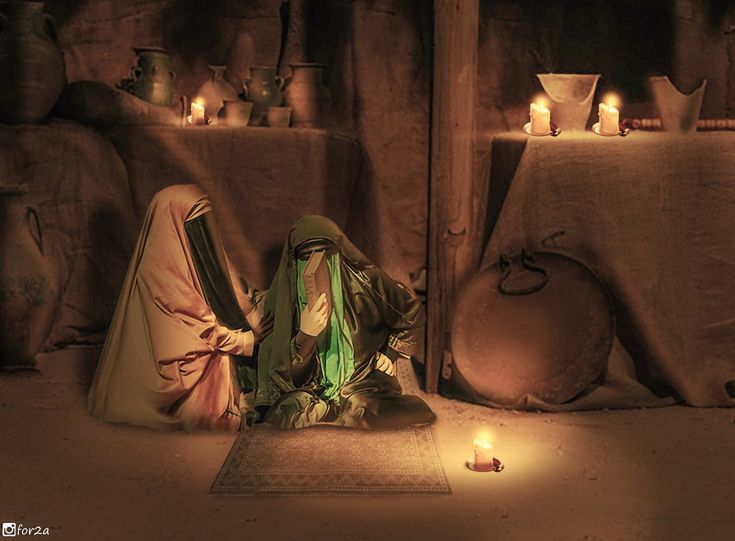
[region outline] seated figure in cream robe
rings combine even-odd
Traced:
[[[251,288],[240,278],[224,252],[211,212],[212,206],[207,196],[195,185],[174,185],[159,191],[150,203],[128,271],[88,397],[88,409],[97,418],[104,421],[129,423],[164,430],[238,430],[241,425],[239,406],[240,391],[235,364],[253,356],[257,345],[270,331],[272,320],[256,308],[262,295]]]

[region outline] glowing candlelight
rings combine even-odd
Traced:
[[[618,105],[618,100],[616,96],[612,95],[608,95],[599,105],[598,113],[599,115],[599,130],[601,134],[609,135],[618,134],[620,130],[619,125],[619,110],[616,106]]]
[[[550,131],[550,118],[551,114],[546,105],[545,100],[538,98],[530,106],[530,130],[532,134],[539,135],[547,135]]]
[[[476,438],[474,441],[474,466],[478,469],[490,469],[494,467],[493,452],[493,448],[490,442],[484,439]]]
[[[205,112],[204,101],[202,98],[198,98],[193,102],[191,104],[191,115],[189,119],[190,123],[197,125],[205,124]]]

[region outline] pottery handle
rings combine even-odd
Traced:
[[[58,31],[56,22],[54,18],[49,14],[45,13],[41,13],[42,18],[48,35],[52,40],[53,42],[58,43]]]
[[[29,229],[33,238],[37,245],[42,255],[44,255],[44,249],[41,224],[38,212],[35,207],[29,206],[26,210],[26,217],[28,224]],[[31,223],[31,217],[33,217],[35,224],[35,235],[34,232],[34,228]]]
[[[133,81],[138,81],[142,73],[142,68],[139,66],[135,66],[131,67],[131,74]]]
[[[249,79],[247,80],[242,80],[241,83],[242,86],[244,91],[244,95],[247,99],[249,96],[249,91],[246,83],[250,80]]]
[[[169,71],[169,75],[172,80],[175,80],[176,78],[176,72],[174,71]]]
[[[277,83],[278,88],[279,90],[283,90],[283,89],[285,82],[284,78],[280,76],[275,76],[275,80]]]

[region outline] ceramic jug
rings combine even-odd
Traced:
[[[35,356],[41,349],[48,336],[58,308],[58,282],[53,262],[45,255],[41,224],[37,210],[26,203],[27,189],[23,186],[2,186],[0,190],[0,228],[3,232],[0,242],[0,338],[0,367],[7,368],[31,367],[35,365]]]
[[[210,72],[208,78],[200,87],[196,98],[204,100],[205,114],[209,117],[211,124],[217,124],[218,116],[226,101],[238,101],[239,99],[237,92],[234,87],[227,82],[223,77],[227,66],[219,65],[207,65]]]
[[[58,45],[57,28],[53,17],[42,12],[43,2],[0,2],[0,86],[0,121],[11,124],[36,123],[45,118],[54,106],[64,87],[66,80],[64,59]]]
[[[290,65],[293,74],[286,89],[285,95],[286,103],[292,107],[292,122],[294,126],[299,127],[319,128],[327,125],[327,117],[331,108],[332,100],[331,93],[322,80],[325,64],[315,63],[295,63]]]
[[[141,99],[155,105],[168,107],[172,104],[174,89],[175,72],[170,69],[170,58],[164,49],[155,47],[140,47],[133,49],[138,57],[138,64],[131,68],[131,78],[122,82],[120,86]]]
[[[277,75],[277,67],[255,66],[250,68],[251,77],[243,82],[243,86],[248,100],[253,102],[254,106],[250,124],[260,126],[265,124],[265,119],[268,107],[278,106],[282,104],[283,100],[283,93],[284,79]]]

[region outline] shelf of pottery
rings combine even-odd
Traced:
[[[93,126],[125,125],[219,126],[241,127],[252,126],[322,128],[327,126],[332,100],[330,92],[323,81],[324,63],[289,63],[292,75],[286,83],[275,66],[250,66],[249,76],[237,89],[225,79],[226,65],[210,65],[208,75],[194,96],[176,96],[176,76],[167,50],[155,47],[133,47],[137,59],[128,76],[121,80],[114,88],[101,82],[85,80],[67,84],[64,58],[58,43],[56,24],[51,16],[43,12],[43,4],[13,1],[1,3],[0,10],[4,37],[0,45],[0,70],[6,75],[0,82],[0,122],[7,124],[34,124],[45,120],[49,115],[70,119]]]

